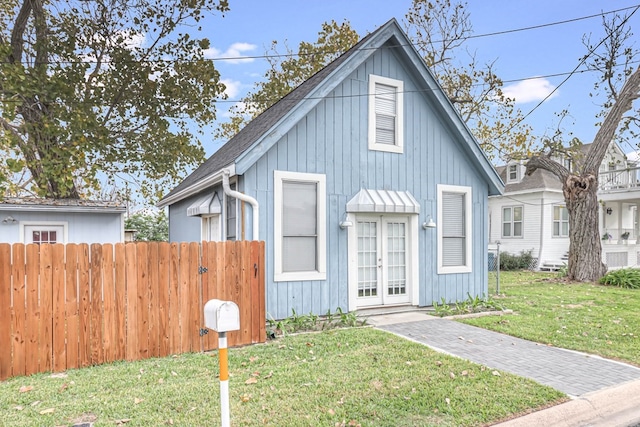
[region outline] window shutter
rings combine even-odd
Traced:
[[[442,202],[443,228],[442,235],[443,239],[442,244],[442,254],[443,266],[454,266],[465,265],[466,262],[465,257],[466,250],[465,243],[465,195],[460,193],[452,193],[442,192]]]
[[[282,217],[283,253],[283,271],[312,271],[317,269],[317,184],[313,182],[291,182],[283,181],[283,213]]]
[[[376,83],[375,88],[376,135],[376,143],[394,145],[396,144],[396,127],[397,105],[397,97],[396,88],[392,86]]]

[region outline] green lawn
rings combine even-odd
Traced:
[[[366,327],[289,336],[265,344],[230,350],[230,395],[232,426],[479,426],[517,414],[564,400],[561,393],[527,380],[437,353],[423,346],[385,332]],[[0,383],[0,426],[61,426],[83,421],[93,421],[95,426],[161,426],[166,425],[199,426],[219,424],[219,403],[218,360],[215,354],[190,354],[130,363],[121,363],[70,371],[63,376],[43,374],[13,379]]]
[[[577,350],[624,361],[640,366],[640,290],[627,289],[584,283],[569,283],[558,280],[555,274],[526,272],[501,272],[500,295],[499,300],[506,308],[514,310],[514,315],[499,317],[488,316],[482,318],[463,320],[467,323],[522,338],[569,349]]]

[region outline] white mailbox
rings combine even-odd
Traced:
[[[205,326],[210,329],[220,332],[234,331],[240,329],[239,307],[233,301],[225,301],[217,299],[212,299],[207,302],[204,307],[204,316]]]

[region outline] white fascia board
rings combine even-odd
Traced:
[[[162,200],[156,205],[158,208],[162,208],[196,194],[205,189],[222,182],[223,170],[230,170],[230,176],[236,176],[236,168],[234,163],[222,168],[216,172],[204,178],[190,186],[173,195]]]
[[[126,207],[109,207],[87,206],[67,206],[63,205],[59,206],[45,205],[32,205],[10,204],[0,205],[0,211],[47,212],[62,212],[85,213],[95,213],[102,214],[117,213],[121,214],[126,212]]]

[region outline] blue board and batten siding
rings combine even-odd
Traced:
[[[350,266],[348,250],[350,231],[339,228],[339,223],[344,219],[347,203],[363,189],[410,192],[420,206],[419,218],[411,216],[409,233],[417,239],[417,261],[417,297],[413,302],[423,307],[444,299],[450,302],[487,294],[488,195],[501,193],[503,184],[417,54],[411,47],[396,22],[392,20],[361,42],[334,69],[330,66],[310,79],[314,86],[307,93],[304,84],[290,95],[302,94],[303,100],[294,102],[288,96],[247,126],[252,132],[238,133],[236,142],[250,141],[233,160],[228,155],[234,150],[233,139],[222,155],[209,159],[220,167],[232,163],[237,175],[238,191],[256,199],[259,205],[259,239],[266,241],[266,292],[268,317],[285,318],[295,312],[323,314],[339,307],[346,311],[351,303],[349,290]],[[278,282],[274,281],[274,171],[323,174],[326,178],[326,280]],[[472,269],[470,273],[437,274],[438,228],[423,229],[420,225],[431,218],[438,222],[438,184],[471,187],[471,214]],[[403,81],[403,112],[404,148],[401,154],[369,150],[369,83],[371,74]],[[220,190],[218,185],[170,203],[170,240],[198,239],[201,235],[199,218],[186,217],[187,208],[202,196]],[[246,239],[251,239],[252,209],[247,206],[242,219]],[[219,176],[219,170],[211,169],[209,177]],[[185,184],[170,197],[188,188]],[[192,174],[190,185],[196,185]],[[278,117],[270,123],[269,117]]]
[[[321,101],[243,174],[240,190],[257,199],[260,206],[260,239],[267,241],[267,312],[275,318],[287,317],[293,308],[299,313],[324,313],[328,310],[348,307],[347,231],[339,228],[338,224],[343,219],[347,202],[362,188],[410,191],[421,205],[420,224],[430,217],[436,218],[437,184],[461,185],[473,187],[473,273],[437,275],[436,230],[410,230],[419,236],[419,267],[420,305],[429,305],[443,297],[449,301],[464,300],[468,293],[478,295],[487,294],[487,275],[485,258],[487,239],[487,185],[482,185],[485,179],[454,137],[455,132],[444,125],[427,93],[417,87],[412,76],[406,73],[391,49],[383,49],[378,51],[347,78],[325,99]],[[273,282],[274,248],[274,170],[325,174],[327,190],[327,281]],[[368,80],[370,73],[404,81],[405,143],[403,154],[368,150]]]

